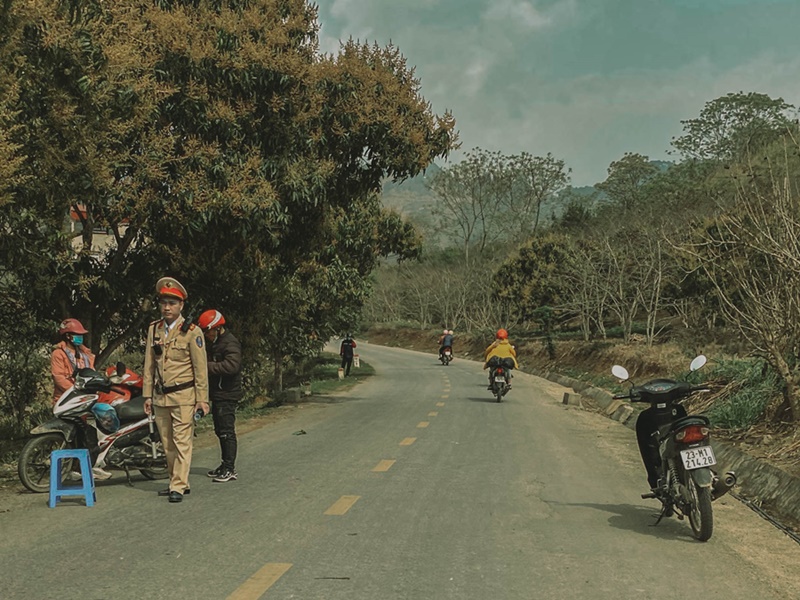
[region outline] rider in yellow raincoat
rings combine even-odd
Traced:
[[[501,328],[497,332],[495,341],[485,349],[484,354],[485,360],[484,369],[489,368],[489,362],[492,357],[496,357],[501,360],[509,358],[513,361],[514,368],[518,368],[518,364],[516,358],[516,350],[511,344],[508,339],[508,332]],[[490,371],[490,390],[491,388],[491,376],[493,371]]]

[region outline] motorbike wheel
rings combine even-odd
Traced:
[[[688,485],[691,498],[691,503],[689,515],[690,524],[695,538],[700,541],[707,541],[711,537],[713,529],[713,519],[711,493],[711,489],[697,486],[695,482],[690,479]]]
[[[160,480],[165,479],[169,477],[168,469],[165,466],[164,468],[154,469],[139,469],[140,473],[146,478],[150,480]]]
[[[496,402],[501,402],[503,397],[503,388],[499,386],[495,387],[496,393]]]
[[[21,482],[30,491],[36,493],[48,493],[50,488],[50,473],[51,463],[50,456],[52,451],[65,448],[67,444],[63,435],[56,433],[49,433],[32,438],[26,443],[21,452],[18,463],[18,474]],[[62,477],[69,473],[72,460],[62,462]]]

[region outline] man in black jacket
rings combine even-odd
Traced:
[[[226,482],[237,479],[237,473],[235,469],[235,461],[237,453],[237,441],[235,429],[235,414],[237,403],[242,399],[241,374],[241,362],[242,354],[240,342],[224,327],[225,319],[218,310],[209,310],[200,315],[198,323],[205,335],[208,361],[209,396],[215,432],[220,442],[222,463],[218,467],[206,474],[216,482]]]
[[[341,342],[340,349],[340,355],[342,359],[341,368],[345,370],[345,376],[349,376],[350,369],[353,362],[354,354],[354,350],[356,347],[356,343],[353,339],[350,333],[347,333],[345,339]]]

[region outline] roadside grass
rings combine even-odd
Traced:
[[[710,373],[708,379],[719,379],[729,382],[726,389],[716,400],[708,413],[713,425],[722,429],[739,430],[748,428],[760,421],[771,401],[781,394],[779,378],[763,360],[746,360],[728,359],[730,360],[716,360]]]
[[[375,369],[361,358],[359,367],[351,366],[350,376],[340,380],[338,374],[341,360],[338,355],[330,353],[323,353],[320,360],[311,373],[310,382],[312,396],[321,395],[350,390],[364,379],[375,375]]]

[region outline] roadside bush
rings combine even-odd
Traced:
[[[25,437],[29,430],[48,416],[51,408],[50,397],[52,390],[48,385],[50,380],[49,371],[49,359],[41,349],[26,348],[23,341],[15,351],[0,353],[0,379],[3,383],[0,390],[0,457],[13,450],[14,441]]]
[[[714,404],[708,413],[713,425],[723,429],[745,429],[755,424],[763,415],[771,400],[781,393],[780,381],[778,377],[763,360],[741,360],[731,359],[717,361],[709,373],[709,378],[719,379],[730,382],[728,389]]]

